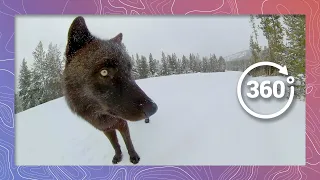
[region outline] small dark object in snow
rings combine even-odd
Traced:
[[[149,118],[146,118],[145,121],[145,123],[149,123],[150,122]]]

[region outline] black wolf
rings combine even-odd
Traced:
[[[115,151],[112,163],[119,163],[122,159],[122,154],[116,133],[117,129],[123,138],[130,156],[130,161],[135,165],[141,160],[132,143],[128,126],[126,121],[137,121],[147,119],[157,112],[158,107],[143,91],[135,82],[131,71],[132,67],[130,58],[122,41],[123,35],[121,33],[110,39],[101,39],[93,35],[88,29],[83,17],[77,16],[73,21],[69,29],[66,49],[65,53],[66,61],[63,77],[63,86],[65,98],[71,111],[84,119],[97,129],[103,132],[109,139]]]

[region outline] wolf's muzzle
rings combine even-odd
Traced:
[[[153,102],[149,102],[151,103],[144,104],[143,109],[144,115],[145,113],[146,118],[148,118],[153,115],[157,112],[158,108],[157,104]]]

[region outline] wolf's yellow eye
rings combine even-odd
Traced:
[[[108,75],[108,71],[104,69],[105,70],[101,70],[100,74],[103,76],[107,76]]]

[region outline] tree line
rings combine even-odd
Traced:
[[[15,107],[16,113],[26,110],[52,100],[59,98],[63,96],[61,83],[62,81],[62,75],[65,61],[65,57],[60,51],[57,45],[50,43],[46,51],[44,50],[43,43],[40,41],[32,53],[34,62],[29,68],[26,59],[23,59],[20,70],[18,86],[19,90],[15,95]],[[200,55],[191,53],[187,56],[182,54],[182,57],[178,57],[175,53],[169,54],[162,52],[161,60],[154,58],[150,52],[148,59],[146,56],[137,54],[131,56],[132,70],[134,79],[142,79],[152,77],[165,76],[177,74],[183,74],[203,72],[203,73],[212,72],[224,72],[226,68],[226,62],[223,57],[216,57],[215,53],[207,57],[200,57]]]
[[[57,45],[50,43],[46,52],[41,41],[40,41],[35,49],[32,53],[34,62],[31,68],[28,67],[26,59],[23,59],[21,66],[18,82],[18,86],[19,90],[15,95],[15,109],[16,113],[20,112],[44,103],[62,96],[62,91],[61,84],[63,65],[65,58],[61,58],[63,57]]]
[[[151,77],[164,76],[178,74],[183,74],[203,72],[203,73],[212,72],[225,72],[226,66],[226,61],[221,55],[218,59],[214,53],[208,57],[206,56],[202,57],[198,54],[189,53],[189,56],[183,55],[180,59],[175,53],[171,54],[165,54],[163,51],[160,60],[153,58],[151,52],[147,60],[147,56],[136,54],[135,58],[132,54],[131,61],[133,68],[133,75],[135,79],[142,79]]]

